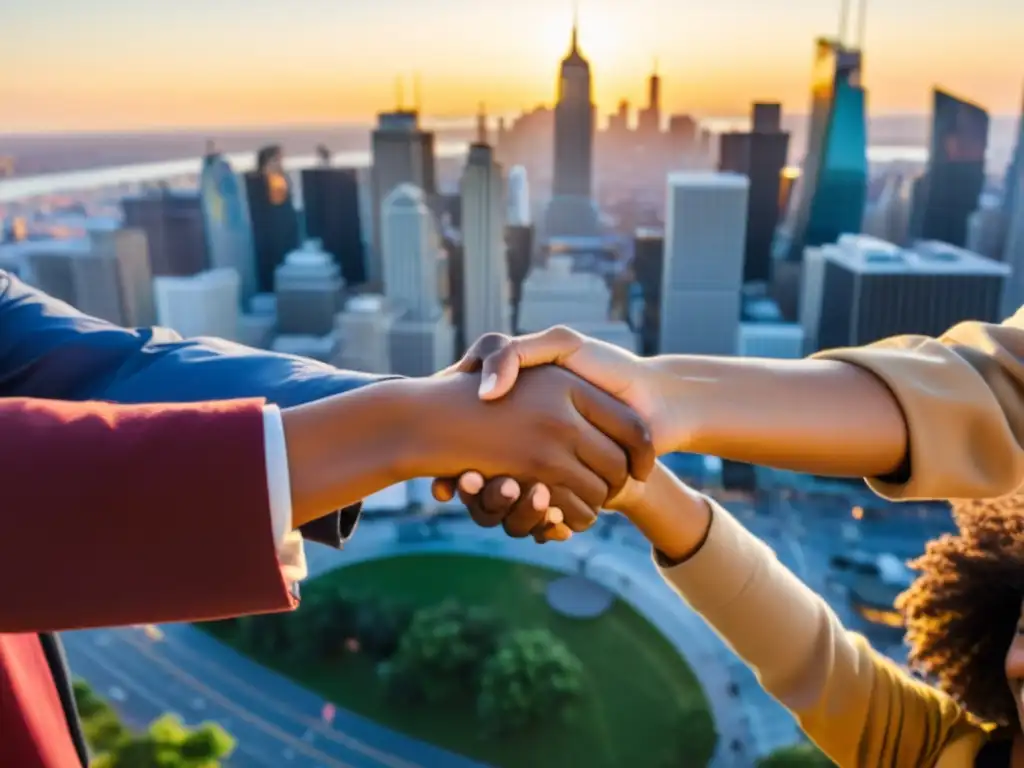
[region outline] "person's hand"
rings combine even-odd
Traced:
[[[541,332],[515,337],[494,333],[481,336],[448,372],[469,372],[479,370],[481,375],[479,397],[490,402],[504,397],[512,390],[523,369],[550,364],[563,367],[627,404],[648,423],[658,453],[673,451],[674,446],[664,444],[668,429],[665,390],[666,377],[644,359],[614,345],[585,336],[565,326],[557,326]]]
[[[466,472],[459,478],[457,492],[460,500],[466,507],[472,519],[483,527],[505,526],[506,531],[528,531],[538,543],[569,540],[574,531],[565,524],[562,510],[550,506],[550,490],[542,483],[527,485],[524,492],[519,483],[510,478],[495,478],[487,481],[477,472]],[[630,477],[614,497],[607,501],[605,507],[614,511],[624,511],[635,507],[643,496],[646,484]],[[447,490],[446,486],[440,490],[442,502],[451,499],[444,496]]]
[[[515,478],[526,485],[542,482],[551,492],[547,495],[528,494],[525,501],[543,513],[550,506],[559,509],[564,525],[572,531],[583,531],[595,521],[597,510],[625,484],[630,475],[644,479],[654,468],[655,454],[645,422],[626,405],[567,371],[549,366],[521,373],[516,389],[498,402],[485,402],[478,399],[479,376],[462,374],[420,380],[424,393],[419,434],[428,436],[413,474],[420,476],[458,476],[471,469],[500,480],[493,491],[501,498],[506,479]],[[519,516],[503,522],[510,535],[527,536],[535,526],[519,526]]]

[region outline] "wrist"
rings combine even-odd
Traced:
[[[698,550],[705,539],[711,523],[710,507],[704,496],[678,480],[664,465],[659,462],[647,482],[643,484],[642,490],[633,494],[617,507],[643,534],[654,548],[673,561],[681,561]]]
[[[412,462],[408,454],[412,448],[403,435],[410,419],[416,419],[412,408],[416,380],[394,380],[373,384],[357,390],[299,406],[282,410],[292,496],[293,528],[356,502],[369,495],[410,477],[405,468]]]
[[[712,430],[717,422],[713,415],[718,399],[715,395],[718,381],[715,373],[709,366],[706,359],[694,356],[648,357],[641,361],[646,388],[650,391],[648,420],[656,450],[659,455],[678,451],[698,453],[710,452],[703,447],[713,443]]]

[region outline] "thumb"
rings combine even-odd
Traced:
[[[502,347],[483,357],[481,368],[480,398],[484,400],[496,400],[507,394],[515,383],[521,369],[549,364],[566,365],[569,359],[582,345],[583,339],[579,334],[565,327],[555,327],[548,330],[511,339]]]
[[[510,345],[484,358],[481,365],[481,376],[479,390],[479,397],[483,400],[494,400],[499,399],[508,393],[516,382],[520,368],[520,359],[515,350],[515,341]]]

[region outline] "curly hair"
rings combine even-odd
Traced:
[[[1016,631],[1024,598],[1024,493],[994,500],[953,502],[953,512],[959,533],[945,535],[927,544],[926,553],[909,565],[920,573],[912,585],[896,600],[896,607],[904,616],[911,668],[925,675],[978,719],[1003,726],[1017,721],[1016,703],[1007,684],[1004,669],[1005,658]]]

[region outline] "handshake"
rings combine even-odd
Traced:
[[[620,348],[581,335],[563,326],[514,339],[493,333],[480,338],[456,365],[439,375],[479,374],[478,399],[495,407],[502,401],[523,409],[520,435],[508,434],[510,448],[523,439],[527,462],[520,471],[486,471],[482,463],[458,476],[435,479],[432,492],[439,501],[448,501],[458,494],[476,523],[486,528],[500,525],[513,537],[533,536],[538,542],[561,541],[592,526],[601,507],[625,511],[638,497],[659,453],[671,450],[665,392],[659,392],[657,371],[636,356]],[[533,416],[538,417],[535,436],[526,442]]]

